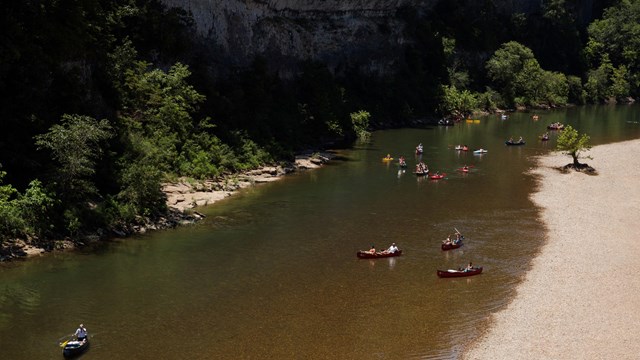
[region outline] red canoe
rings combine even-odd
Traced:
[[[463,245],[462,241],[461,241],[456,244],[451,243],[449,244],[444,244],[444,242],[441,246],[441,249],[444,251],[458,248],[462,246]]]
[[[483,268],[481,267],[476,267],[471,270],[467,271],[461,270],[456,270],[450,269],[445,271],[441,270],[437,270],[437,273],[438,277],[444,278],[459,277],[463,277],[477,275],[481,273],[482,273]]]
[[[429,178],[432,179],[436,180],[439,179],[443,179],[446,175],[446,173],[441,173],[443,174],[438,174],[430,175]]]
[[[402,250],[398,250],[397,252],[392,253],[388,253],[378,252],[374,254],[372,254],[366,251],[358,251],[357,253],[357,257],[361,259],[366,259],[383,258],[400,256],[402,254]]]

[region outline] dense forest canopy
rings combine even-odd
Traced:
[[[2,241],[18,237],[43,240],[76,235],[99,228],[116,229],[167,212],[160,183],[179,176],[205,180],[293,158],[295,151],[319,147],[329,142],[365,136],[370,126],[400,126],[418,117],[467,116],[475,111],[492,111],[499,108],[563,106],[570,103],[626,101],[640,94],[640,0],[595,1],[597,19],[587,25],[578,22],[575,1],[560,0],[545,1],[541,13],[504,15],[491,0],[480,3],[461,0],[439,2],[428,14],[420,15],[406,7],[396,13],[403,22],[407,41],[392,75],[376,76],[349,69],[336,76],[322,62],[301,62],[296,77],[284,80],[269,71],[265,58],[257,57],[249,68],[235,70],[233,78],[214,78],[211,69],[217,55],[194,34],[192,16],[181,9],[169,9],[156,0],[3,1],[0,19],[0,114],[3,130],[0,134],[0,234]]]

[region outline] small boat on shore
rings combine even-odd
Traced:
[[[88,339],[84,341],[71,340],[73,341],[68,341],[64,344],[63,351],[63,356],[66,358],[72,358],[78,356],[87,350],[89,346],[89,341]]]
[[[467,271],[460,269],[456,270],[452,269],[446,270],[437,270],[437,273],[438,277],[445,278],[460,277],[464,277],[476,275],[482,273],[483,268],[481,267],[475,267],[471,270],[467,270]]]
[[[382,252],[370,253],[367,251],[358,251],[357,253],[357,257],[361,259],[368,259],[383,258],[400,256],[402,254],[402,250],[398,250],[398,251],[391,253]]]

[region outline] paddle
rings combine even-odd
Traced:
[[[58,339],[58,341],[59,341],[65,338],[71,338],[59,344],[60,347],[65,347],[69,341],[73,340],[73,338],[74,334],[68,334]]]

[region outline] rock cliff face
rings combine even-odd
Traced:
[[[162,0],[167,6],[183,8],[192,14],[199,35],[210,44],[217,61],[225,66],[246,66],[258,55],[265,56],[284,78],[291,76],[292,65],[302,60],[317,60],[325,63],[334,71],[339,72],[354,68],[369,73],[382,74],[392,69],[402,46],[412,39],[403,38],[403,23],[397,12],[402,8],[420,13],[427,12],[441,0]],[[540,9],[542,0],[498,0],[501,10],[508,12],[530,12]]]

